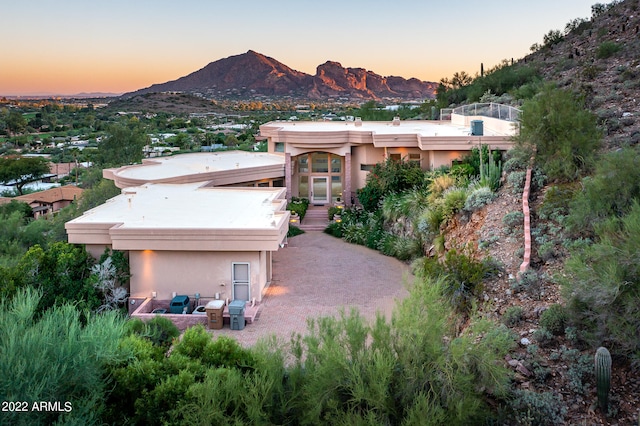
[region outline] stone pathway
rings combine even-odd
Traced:
[[[261,338],[273,335],[288,343],[293,333],[304,334],[307,328],[306,319],[312,317],[336,315],[342,306],[347,312],[354,306],[364,317],[371,321],[375,319],[376,312],[382,312],[389,320],[396,301],[407,296],[407,286],[413,279],[408,266],[398,260],[362,246],[349,244],[339,239],[320,232],[309,232],[289,239],[288,247],[275,252],[273,258],[273,280],[262,303],[262,309],[254,323],[246,325],[243,330],[230,330],[226,324],[224,329],[210,331],[215,335],[228,335],[234,337],[244,346],[251,346]]]

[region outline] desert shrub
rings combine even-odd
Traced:
[[[570,203],[570,214],[568,218],[568,227],[574,234],[594,234],[596,226],[612,217],[621,217],[627,214],[630,210],[634,200],[640,200],[640,152],[638,148],[626,148],[615,152],[609,153],[601,158],[597,165],[595,174],[591,177],[584,179],[582,191],[578,192]]]
[[[556,221],[560,218],[569,214],[569,208],[571,200],[574,196],[575,190],[572,186],[561,186],[555,185],[550,187],[549,187],[544,196],[543,202],[536,212],[539,218],[544,220],[551,219]]]
[[[496,197],[496,195],[490,188],[486,187],[479,187],[471,192],[468,196],[465,202],[464,210],[469,212],[474,211],[493,201]]]
[[[503,169],[504,172],[509,173],[516,171],[521,171],[526,170],[528,166],[528,162],[525,158],[521,157],[511,157],[504,162]]]
[[[587,380],[592,377],[594,368],[593,359],[593,355],[582,355],[580,351],[576,349],[568,349],[563,345],[562,345],[559,352],[560,358],[565,361],[568,367],[566,374],[567,381],[570,389],[575,393],[585,395],[588,390]]]
[[[464,253],[459,253],[457,250],[453,249],[447,252],[444,259],[442,272],[445,277],[444,295],[458,312],[464,313],[468,313],[477,297],[482,293],[482,281],[489,272],[489,268],[483,263],[476,260],[471,256]]]
[[[187,329],[180,340],[174,347],[173,353],[180,354],[193,359],[201,359],[207,346],[211,342],[212,337],[201,324],[195,326]]]
[[[567,409],[560,398],[557,397],[554,393],[548,392],[537,393],[532,391],[522,390],[515,390],[508,405],[510,413],[509,417],[513,423],[512,424],[525,426],[526,425],[552,426],[564,423],[564,418],[567,413]]]
[[[572,254],[565,264],[564,274],[559,278],[572,322],[583,332],[582,336],[593,347],[605,345],[616,355],[632,356],[640,351],[640,338],[637,331],[640,327],[640,315],[637,308],[637,296],[640,291],[640,273],[638,258],[640,251],[640,204],[634,202],[628,215],[620,219],[614,218],[598,226],[596,230],[598,241]]]
[[[173,340],[180,335],[180,331],[171,320],[160,315],[157,315],[146,323],[146,328],[141,336],[147,338],[155,345],[167,348],[172,344]]]
[[[456,186],[456,181],[455,177],[449,174],[439,174],[432,178],[428,186],[428,188],[430,195],[429,201],[433,202],[434,200],[438,198],[447,190],[452,187]]]
[[[563,306],[559,304],[553,304],[547,309],[543,312],[540,318],[540,326],[543,327],[555,335],[563,334],[565,328],[565,324],[567,319],[567,315]]]
[[[511,191],[515,194],[519,194],[523,191],[526,178],[526,171],[513,171],[507,175],[507,182],[511,187]]]
[[[240,346],[236,339],[226,336],[220,336],[212,340],[205,348],[202,358],[202,362],[206,365],[212,367],[244,368],[253,366],[255,363],[255,359],[250,351]]]
[[[380,252],[388,256],[396,257],[400,260],[410,260],[418,257],[422,254],[422,250],[420,242],[413,238],[401,237],[385,232],[382,238],[378,241],[378,245],[377,247]]]
[[[502,219],[502,222],[505,226],[509,234],[519,232],[523,229],[524,223],[524,214],[520,211],[513,211],[505,214]]]
[[[464,207],[466,200],[467,196],[467,192],[466,188],[450,187],[442,193],[443,200],[441,206],[443,216],[445,220],[450,219],[459,211]]]
[[[546,262],[554,258],[556,254],[555,245],[553,242],[549,241],[540,245],[537,249],[537,253],[542,261]]]
[[[420,234],[425,240],[429,240],[439,233],[440,227],[444,220],[443,214],[441,209],[431,207],[424,210],[423,211],[418,218],[417,223],[417,228]]]
[[[596,116],[584,108],[584,101],[568,91],[555,88],[549,85],[545,87],[537,97],[525,102],[522,108],[521,121],[521,130],[516,143],[519,150],[532,153],[535,149],[536,153],[535,160],[551,181],[572,181],[590,172],[594,162],[601,138],[601,132],[598,130]]]
[[[522,307],[518,306],[511,306],[506,309],[502,317],[502,321],[506,326],[511,327],[517,325],[522,321],[523,315],[523,311]]]
[[[119,341],[125,332],[124,320],[115,312],[108,312],[98,315],[86,316],[70,304],[57,305],[38,315],[41,292],[26,288],[18,291],[12,299],[0,301],[0,352],[2,356],[0,362],[0,395],[4,401],[26,401],[30,412],[8,411],[2,412],[2,423],[16,425],[44,425],[60,423],[71,424],[98,424],[105,407],[104,402],[108,389],[104,380],[108,365],[124,361],[127,355],[120,348]],[[51,410],[31,410],[32,405],[40,401],[60,401],[63,411]],[[68,400],[70,407],[64,405]]]
[[[532,336],[538,343],[541,347],[545,347],[550,345],[553,340],[553,335],[550,331],[543,327],[541,327],[533,332]]]
[[[617,43],[610,41],[604,41],[597,47],[596,52],[596,57],[599,59],[604,59],[608,58],[612,56],[621,50],[621,45]]]
[[[541,283],[542,285],[541,278],[538,273],[534,270],[531,269],[519,274],[517,279],[512,282],[511,288],[516,292],[524,292],[535,299],[539,299],[540,295]]]

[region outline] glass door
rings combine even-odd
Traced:
[[[312,177],[311,203],[316,204],[325,204],[329,202],[328,197],[329,192],[328,189],[328,179],[325,175],[324,177]]]
[[[232,300],[241,300],[248,301],[250,297],[250,264],[243,262],[232,262]]]

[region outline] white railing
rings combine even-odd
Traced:
[[[452,114],[456,114],[464,116],[485,116],[507,121],[518,121],[520,116],[521,110],[512,106],[495,103],[476,103],[469,105],[464,105],[453,109],[449,108],[441,109],[440,120],[450,120]]]

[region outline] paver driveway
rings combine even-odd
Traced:
[[[309,232],[289,239],[288,247],[275,252],[273,258],[273,278],[262,303],[262,308],[257,320],[242,330],[230,330],[226,324],[223,330],[213,330],[214,335],[223,334],[235,337],[243,346],[252,346],[258,339],[272,334],[289,342],[292,333],[305,333],[307,318],[337,314],[342,306],[348,312],[351,307],[356,307],[365,318],[373,321],[378,311],[390,318],[396,300],[404,298],[408,293],[406,287],[413,279],[408,266],[397,260],[365,247],[350,244],[321,232]]]

